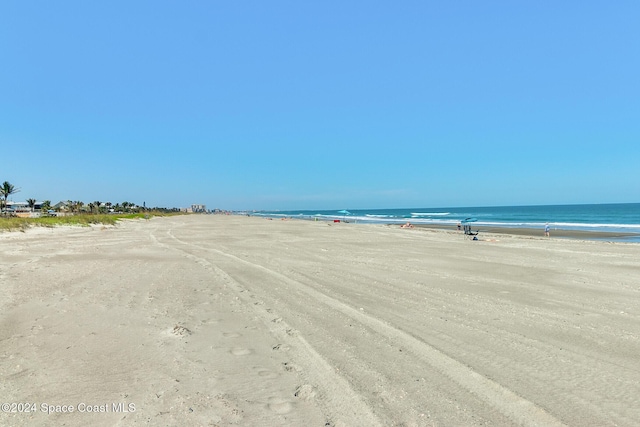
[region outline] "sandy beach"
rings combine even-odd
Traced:
[[[638,234],[630,233],[607,231],[594,231],[572,230],[551,228],[550,233],[550,237],[571,239],[588,240],[595,240],[613,242],[621,242],[638,243]],[[492,227],[479,225],[471,228],[473,232],[479,231],[480,237],[487,235],[512,235],[534,237],[544,237],[544,229],[516,227]],[[457,226],[447,225],[413,225],[416,227],[453,231],[457,230]]]
[[[217,215],[192,215],[123,222],[114,227],[37,229],[0,234],[0,397],[2,426],[355,426],[635,426],[640,424],[640,244],[484,233],[474,242],[455,230],[301,221]]]

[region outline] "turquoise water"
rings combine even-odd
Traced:
[[[375,223],[403,223],[409,221],[416,224],[453,225],[466,220],[473,221],[475,227],[515,227],[543,229],[547,222],[554,229],[589,231],[603,231],[635,234],[632,237],[617,240],[640,242],[640,202],[630,204],[596,204],[574,205],[520,206],[436,208],[385,209],[347,209],[348,214],[338,210],[312,210],[256,212],[252,214],[273,217],[291,217],[305,219],[338,219],[352,222]]]

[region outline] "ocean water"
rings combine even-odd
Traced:
[[[304,219],[321,219],[325,220],[338,219],[345,221],[363,223],[404,223],[408,221],[414,224],[455,225],[466,220],[474,223],[474,228],[483,226],[491,227],[537,228],[542,230],[547,222],[552,229],[587,231],[603,231],[619,233],[628,233],[633,235],[617,240],[640,242],[640,203],[625,204],[595,204],[573,205],[476,207],[388,209],[307,210],[291,211],[270,211],[254,212],[250,214],[271,217],[288,217]]]

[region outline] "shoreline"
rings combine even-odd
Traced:
[[[640,243],[640,234],[619,232],[601,231],[568,230],[562,229],[551,229],[550,237],[546,237],[543,230],[520,227],[472,227],[473,231],[479,230],[479,237],[483,234],[493,234],[530,237],[538,237],[542,239],[551,239],[556,238],[578,240],[601,241],[607,241],[623,243]],[[457,226],[449,225],[435,225],[413,224],[415,228],[420,228],[442,230],[453,231],[462,233],[462,231],[457,229]]]
[[[479,231],[479,236],[485,234],[496,235],[501,235],[547,239],[562,239],[611,242],[622,243],[640,243],[640,233],[608,231],[571,230],[556,228],[552,228],[549,237],[544,236],[544,229],[521,227],[473,226],[472,224],[472,231]],[[436,230],[441,230],[463,234],[463,230],[458,230],[457,225],[449,224],[433,224],[415,223],[407,221],[412,224],[414,228]],[[356,222],[340,220],[341,223],[360,225],[385,225],[392,228],[396,227],[401,228],[404,223],[398,222],[377,223],[369,222]],[[289,217],[285,220],[298,220],[315,222],[313,219]],[[325,222],[332,223],[332,221],[323,219],[321,222]],[[286,218],[278,218],[282,221]]]
[[[634,227],[631,231],[622,224],[615,228],[604,227],[591,227],[587,224],[581,230],[579,226],[573,225],[569,228],[561,228],[551,222],[550,238],[596,241],[606,241],[622,243],[640,243],[640,232],[636,232]],[[337,221],[343,223],[361,225],[384,225],[390,227],[400,227],[404,224],[411,223],[414,227],[419,228],[438,230],[458,231],[457,223],[451,222],[422,222],[413,218],[405,218],[401,220],[374,220],[360,219],[353,217],[343,217],[337,216],[320,218],[312,216],[282,215],[247,215],[253,217],[277,220],[287,220],[316,221],[333,223]],[[544,234],[544,223],[538,227],[511,225],[507,223],[496,225],[486,225],[481,222],[471,222],[471,228],[474,232],[479,230],[481,234],[493,234],[517,236],[547,238]]]

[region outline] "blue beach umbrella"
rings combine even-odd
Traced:
[[[477,237],[478,231],[475,232],[475,233],[471,231],[471,227],[469,223],[475,222],[478,220],[475,218],[470,217],[465,219],[461,223],[464,224],[464,234],[466,235],[473,236],[473,240],[478,240]]]
[[[349,211],[345,210],[341,210],[337,212],[340,213],[344,215],[343,220],[345,219],[347,215],[351,215],[351,213]]]

